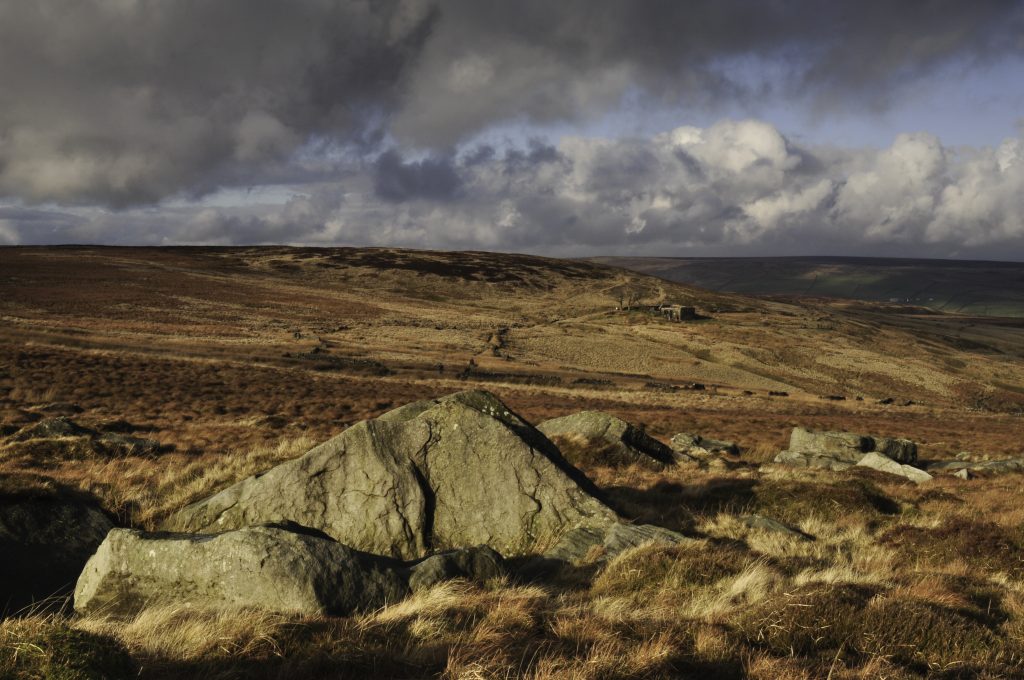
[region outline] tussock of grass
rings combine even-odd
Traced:
[[[1004,572],[1017,579],[1024,577],[1024,530],[1020,527],[1005,527],[992,522],[980,522],[958,517],[944,519],[935,527],[901,525],[891,528],[880,537],[880,543],[899,548],[908,562],[927,564],[934,568],[942,568],[957,562],[968,562],[985,573]]]
[[[755,558],[747,551],[731,545],[672,546],[654,544],[629,550],[614,558],[595,579],[590,592],[596,596],[636,596],[639,601],[645,601],[652,597],[685,594],[703,586],[711,585],[728,576],[738,574]]]
[[[763,648],[776,655],[815,659],[822,668],[840,658],[853,665],[879,657],[913,671],[923,672],[929,669],[954,669],[967,673],[985,668],[997,670],[1019,665],[1022,659],[1020,646],[1000,635],[997,626],[976,610],[951,607],[908,596],[904,593],[851,584],[810,584],[765,602],[743,615],[737,628],[749,643]]]
[[[783,521],[799,523],[807,517],[817,517],[830,522],[834,522],[860,516],[874,518],[897,514],[900,509],[899,504],[872,483],[861,479],[845,479],[838,481],[815,484],[797,480],[774,481],[764,480],[756,486],[750,509],[760,514]]]
[[[0,677],[12,680],[27,680],[41,678],[49,680],[126,680],[137,676],[136,664],[123,645],[113,637],[74,628],[57,619],[30,618],[23,620],[4,621],[0,626]]]

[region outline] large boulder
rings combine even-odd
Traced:
[[[217,532],[286,519],[316,529],[357,550],[412,560],[438,550],[485,544],[507,556],[540,552],[555,544],[565,532],[582,525],[604,526],[617,520],[615,514],[599,499],[596,487],[566,461],[552,443],[488,392],[471,391],[403,406],[374,420],[361,422],[296,459],[242,481],[209,498],[184,508],[166,523],[165,529],[188,532]]]
[[[802,453],[810,453],[832,457],[838,460],[856,464],[862,456],[874,448],[874,442],[872,438],[864,435],[844,432],[828,431],[812,431],[801,427],[797,427],[792,430],[789,447],[790,451]]]
[[[38,606],[46,600],[57,606],[70,593],[84,565],[114,526],[112,520],[99,507],[93,499],[43,480],[25,477],[0,479],[0,599],[0,613],[12,613],[28,606]]]
[[[403,566],[396,561],[362,553],[341,544],[323,534],[293,525],[264,525],[213,535],[150,533],[125,529],[113,529],[86,565],[75,588],[75,608],[79,613],[97,615],[132,615],[152,604],[171,603],[181,606],[213,608],[257,608],[308,615],[340,615],[377,608],[404,598],[410,592]]]
[[[692,458],[675,453],[670,447],[646,434],[643,430],[613,415],[596,411],[586,411],[544,421],[536,428],[556,442],[573,463],[590,463],[620,466],[635,464],[658,468]]]

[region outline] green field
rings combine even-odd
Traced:
[[[948,313],[975,316],[1024,317],[1024,263],[939,260],[821,257],[767,258],[674,258],[602,257],[595,261],[658,276],[673,281],[695,285],[712,290],[749,294],[845,298],[925,307]]]

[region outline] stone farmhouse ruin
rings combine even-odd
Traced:
[[[676,304],[662,304],[650,309],[653,314],[659,314],[672,321],[678,321],[693,320],[697,318],[696,307]]]

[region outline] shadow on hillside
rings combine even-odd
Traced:
[[[677,531],[685,532],[691,530],[693,525],[693,515],[709,516],[722,512],[740,512],[752,505],[756,498],[757,479],[742,479],[716,478],[701,484],[685,485],[673,482],[660,481],[645,489],[623,486],[612,486],[604,490],[616,511],[625,518],[636,523],[653,524]]]

